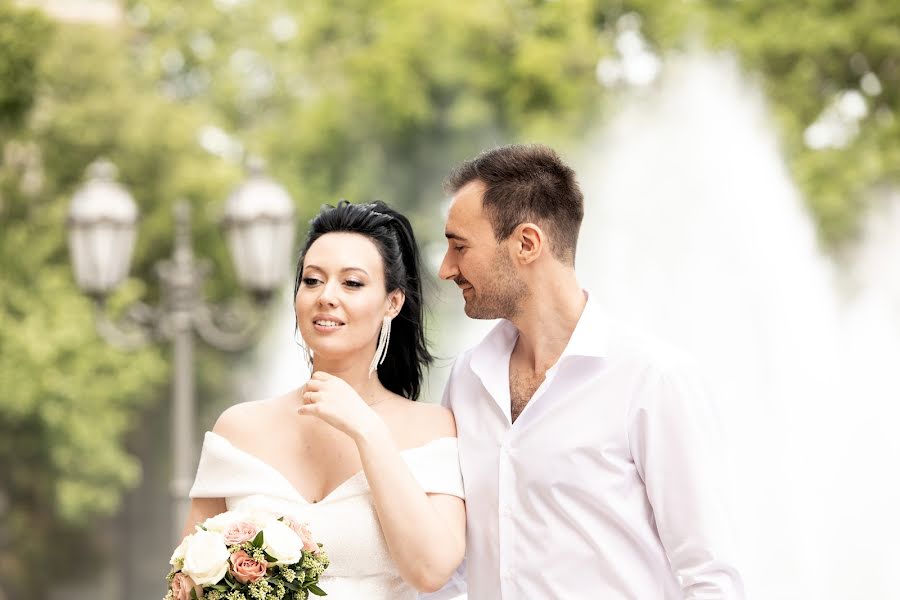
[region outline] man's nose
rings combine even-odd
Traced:
[[[452,258],[449,249],[445,254],[445,255],[440,266],[438,275],[441,279],[448,280],[454,279],[458,273],[458,270]]]

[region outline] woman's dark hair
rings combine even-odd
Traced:
[[[310,227],[298,261],[295,279],[294,298],[299,288],[306,254],[314,242],[324,234],[337,232],[356,233],[367,237],[376,245],[384,265],[386,293],[399,289],[406,295],[400,312],[392,323],[390,343],[385,360],[378,368],[378,379],[388,390],[412,400],[417,400],[421,390],[423,371],[434,359],[426,347],[424,331],[424,312],[419,252],[410,222],[406,217],[380,201],[368,204],[354,204],[342,199],[337,206],[324,205],[317,216],[310,221]]]

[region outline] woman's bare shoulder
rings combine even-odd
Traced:
[[[402,402],[397,403],[397,422],[400,441],[403,446],[418,446],[438,438],[447,437],[457,437],[455,420],[451,411],[441,405],[403,399]]]
[[[281,421],[281,413],[287,410],[285,406],[291,394],[287,394],[283,396],[260,400],[242,402],[231,406],[224,410],[217,420],[212,429],[213,432],[239,445],[243,442],[248,442],[257,437],[262,432],[271,431],[272,426]]]

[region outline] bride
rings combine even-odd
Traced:
[[[453,415],[441,406],[418,403],[423,369],[432,360],[424,339],[422,293],[418,251],[409,220],[383,203],[356,205],[343,201],[336,207],[327,206],[314,218],[298,263],[295,287],[296,322],[315,371],[304,386],[280,397],[235,405],[222,414],[204,440],[184,536],[193,532],[195,524],[227,510],[259,510],[285,515],[308,525],[316,541],[323,543],[332,563],[318,584],[333,599],[415,599],[418,591],[430,592],[442,588],[463,558],[465,542],[465,513]]]

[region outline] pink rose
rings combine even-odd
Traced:
[[[258,532],[257,526],[247,521],[236,521],[228,526],[223,533],[225,544],[229,546],[239,544],[254,539]]]
[[[299,523],[286,516],[283,521],[288,526],[300,537],[303,542],[303,549],[310,553],[316,553],[319,549],[318,545],[315,542],[311,533],[305,524]]]
[[[195,583],[189,576],[181,572],[176,572],[172,580],[170,586],[176,600],[191,600],[191,590],[194,590],[198,599],[203,598],[203,588]]]
[[[251,583],[256,581],[265,576],[268,565],[267,561],[258,561],[249,556],[245,551],[241,550],[232,554],[230,558],[230,572],[237,581],[243,584]]]

